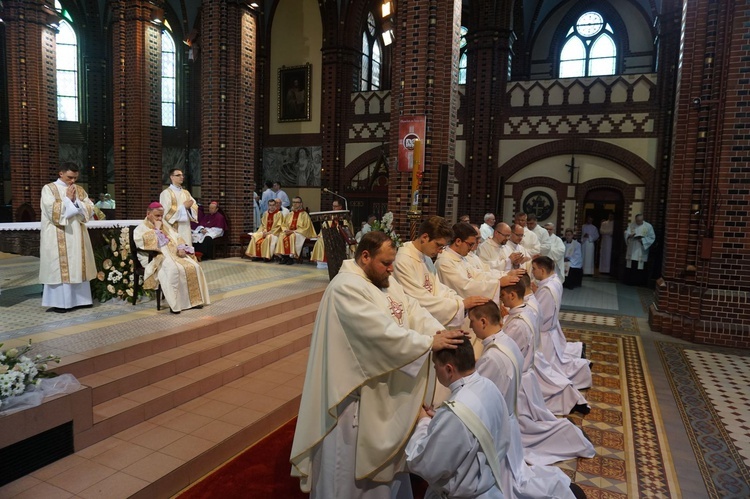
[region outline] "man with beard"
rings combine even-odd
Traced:
[[[327,288],[321,302],[312,337],[305,381],[291,456],[292,475],[300,478],[301,489],[315,498],[412,498],[412,493],[405,467],[405,447],[416,421],[428,387],[428,352],[451,348],[463,341],[463,332],[442,331],[442,325],[405,292],[396,281],[390,279],[396,255],[394,243],[386,233],[375,231],[365,235],[357,248],[354,260],[346,260]]]

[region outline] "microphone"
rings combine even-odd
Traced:
[[[325,187],[321,190],[328,193],[340,198],[344,200],[345,204],[345,208],[348,212],[348,203],[347,199],[343,196],[336,193]]]

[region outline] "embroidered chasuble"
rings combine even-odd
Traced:
[[[192,232],[190,222],[198,220],[198,206],[188,190],[170,185],[171,186],[161,192],[159,203],[164,207],[164,215],[163,219],[169,226],[179,234],[181,238],[189,244],[192,240],[191,236]],[[184,203],[190,200],[194,201],[190,209],[185,208]]]
[[[282,225],[275,251],[276,254],[293,256],[295,258],[299,255],[306,239],[315,237],[313,225],[308,213],[304,209],[291,212],[283,218]],[[285,230],[295,231],[288,235],[284,234]]]
[[[260,258],[271,259],[276,248],[278,237],[282,229],[282,221],[283,217],[279,211],[272,212],[268,211],[262,215],[260,228],[253,234],[250,242],[246,250],[246,255],[253,258]],[[263,234],[269,232],[268,236]]]

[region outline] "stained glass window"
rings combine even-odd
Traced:
[[[617,46],[611,26],[599,12],[590,11],[581,15],[573,26],[569,29],[560,54],[559,78],[611,75],[616,73],[617,51]]]
[[[78,75],[78,54],[77,37],[72,25],[65,18],[60,22],[58,32],[56,36],[56,68],[57,90],[57,101],[58,121],[79,121],[79,107],[78,98],[79,94]],[[63,9],[55,2],[59,12]]]
[[[362,46],[359,89],[361,91],[379,90],[381,87],[381,79],[383,59],[383,50],[379,37],[380,31],[373,15],[372,12],[368,12],[366,26],[362,34]]]
[[[468,29],[463,26],[460,29],[460,50],[459,69],[458,84],[466,84],[466,75],[468,58],[466,50],[467,44],[466,36],[468,33]]]
[[[174,39],[166,29],[162,34],[162,75],[161,79],[162,87],[162,126],[171,127],[176,127],[176,97],[177,93],[176,82],[176,51]]]

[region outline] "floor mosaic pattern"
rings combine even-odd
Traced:
[[[639,332],[637,321],[636,317],[617,315],[600,314],[572,311],[566,311],[564,310],[559,313],[559,321],[563,327],[571,327],[585,329],[600,332],[604,332],[629,333],[633,334]]]
[[[750,358],[745,351],[742,355],[693,349],[691,345],[685,345],[663,342],[656,342],[659,353],[666,372],[701,473],[711,498],[730,497],[750,497],[750,396],[747,391],[750,384]]]
[[[592,363],[593,387],[584,392],[592,408],[591,413],[584,417],[569,416],[577,425],[581,426],[594,445],[597,452],[595,458],[571,460],[559,465],[571,479],[583,488],[589,499],[619,499],[639,497],[681,497],[650,380],[648,376],[640,338],[636,336],[593,332],[566,328],[565,335],[571,341],[585,341]]]

